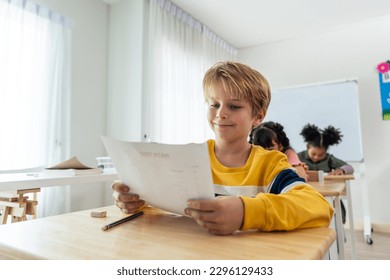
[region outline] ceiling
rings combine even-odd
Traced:
[[[359,22],[373,19],[384,16],[390,15],[390,0],[169,0],[207,26],[213,31],[236,48],[240,49],[267,43],[307,36],[336,29]],[[121,0],[101,0],[110,4],[113,4]]]
[[[384,16],[390,14],[390,0],[170,0],[175,4],[204,24],[235,47],[242,48],[315,34],[335,29],[358,22]]]

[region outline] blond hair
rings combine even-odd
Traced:
[[[269,84],[265,77],[255,70],[246,65],[235,62],[227,61],[217,63],[210,68],[206,73],[203,80],[203,86],[204,96],[206,100],[214,95],[215,89],[217,86],[221,86],[232,98],[237,99],[244,100],[252,105],[252,114],[255,118],[262,114],[264,118],[271,99],[271,93]]]

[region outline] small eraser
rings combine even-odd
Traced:
[[[102,211],[100,212],[91,212],[91,217],[99,218],[103,218],[106,217],[106,213],[107,213],[106,211]]]

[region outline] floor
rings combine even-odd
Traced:
[[[355,231],[356,243],[356,255],[357,255],[356,259],[361,260],[390,260],[390,233],[372,232],[371,237],[373,242],[372,246],[367,243],[363,233],[363,231]],[[351,249],[349,241],[348,243],[349,232],[347,229],[346,233],[347,237],[347,241],[345,245],[346,259],[351,259]]]

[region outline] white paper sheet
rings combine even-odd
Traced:
[[[207,143],[201,144],[170,145],[166,144],[132,142],[126,142],[102,136],[102,140],[122,182],[131,187],[131,192],[136,193],[149,204],[155,207],[171,212],[184,215],[184,210],[187,206],[187,199],[214,199],[214,193],[208,152]]]

